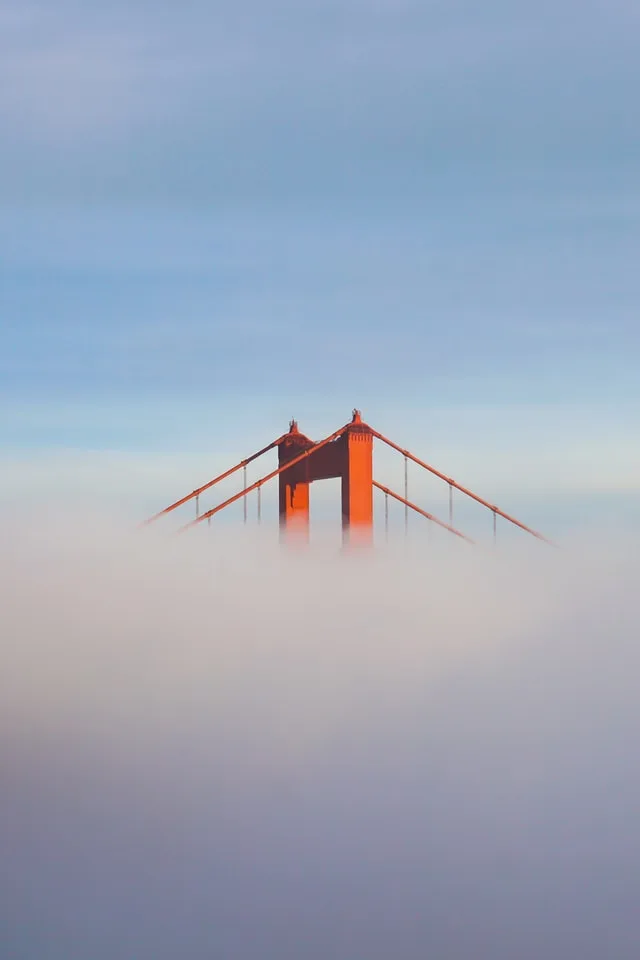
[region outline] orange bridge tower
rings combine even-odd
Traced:
[[[307,539],[309,532],[309,487],[312,482],[323,479],[341,478],[341,488],[343,540],[350,544],[370,544],[373,537],[373,433],[370,427],[362,421],[360,411],[354,409],[352,420],[347,429],[336,439],[314,451],[315,443],[300,432],[296,421],[291,420],[289,432],[278,447],[279,467],[283,467],[292,460],[299,458],[306,450],[313,451],[293,466],[279,475],[279,516],[282,531]]]

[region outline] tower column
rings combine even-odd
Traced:
[[[280,483],[279,497],[280,501],[279,505],[280,525],[289,533],[308,535],[309,523],[309,484],[305,482],[295,482],[289,483],[285,479]]]
[[[288,536],[292,535],[298,539],[307,540],[309,535],[309,480],[307,476],[307,463],[304,461],[279,475],[279,518],[281,531]],[[279,466],[283,466],[288,462],[313,445],[312,441],[299,432],[296,420],[291,420],[289,433],[278,449]]]
[[[368,426],[361,421],[360,411],[354,411],[352,424],[344,437],[344,455],[342,477],[342,511],[343,541],[351,545],[370,545],[373,541],[373,436]]]

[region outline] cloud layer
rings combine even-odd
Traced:
[[[640,711],[635,693],[640,625],[634,593],[636,570],[632,545],[602,540],[556,551],[479,551],[414,544],[410,550],[339,556],[329,548],[290,554],[258,539],[132,537],[100,518],[59,516],[27,530],[5,527],[1,570],[4,641],[0,654],[3,807],[0,928],[11,957],[110,958],[300,957],[497,958],[636,958],[640,940],[637,910],[640,780],[632,761]]]

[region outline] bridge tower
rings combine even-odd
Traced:
[[[340,477],[341,486],[343,541],[351,545],[372,543],[373,535],[373,433],[370,427],[362,421],[360,411],[354,410],[351,424],[345,432],[334,441],[311,453],[290,469],[279,475],[279,511],[281,531],[307,540],[309,533],[309,487],[313,481]],[[315,443],[300,432],[296,420],[291,420],[288,432],[278,448],[279,468],[313,447]]]

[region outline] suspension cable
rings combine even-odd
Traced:
[[[202,514],[197,518],[181,527],[178,532],[183,532],[201,522],[213,516],[225,508],[277,476],[290,469],[329,443],[337,439],[351,427],[351,421],[323,440],[308,448],[285,464],[261,478],[215,507]]]
[[[374,429],[370,427],[371,433],[390,447],[444,481],[448,484],[516,526],[540,540],[549,544],[554,545],[548,538],[518,520],[482,498],[470,490],[464,487],[432,466],[421,460]]]
[[[427,519],[452,533],[458,537],[472,544],[475,542],[460,531],[438,519],[437,517],[423,510],[415,504],[407,500],[397,493],[379,483],[373,480],[373,486],[382,491],[386,496],[390,496]]]
[[[146,520],[143,525],[147,525],[153,522],[162,516],[176,509],[193,498],[197,498],[202,493],[233,474],[251,462],[282,443],[289,434],[284,434],[249,457],[241,461],[231,468],[157,513]]]

